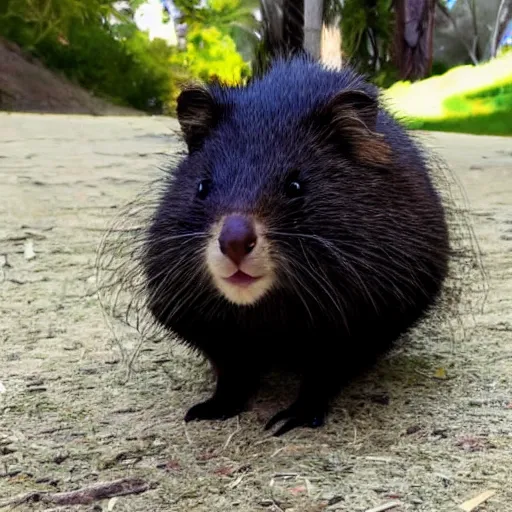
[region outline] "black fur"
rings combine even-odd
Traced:
[[[435,304],[447,275],[450,247],[444,206],[432,183],[424,152],[380,104],[377,90],[349,69],[338,71],[326,69],[304,57],[276,61],[266,75],[242,87],[228,87],[216,84],[183,91],[177,110],[190,153],[171,174],[147,234],[143,262],[150,309],[159,323],[176,334],[187,344],[203,352],[217,371],[217,389],[211,399],[190,409],[185,419],[225,418],[242,411],[257,388],[260,376],[272,367],[289,366],[302,375],[298,401],[274,420],[288,419],[278,434],[300,425],[321,426],[331,400],[349,379],[372,363]],[[227,302],[215,288],[204,265],[204,250],[210,226],[220,215],[239,212],[258,215],[268,229],[277,268],[277,286],[253,306],[237,306]],[[302,182],[304,195],[288,198],[285,188],[290,179]],[[203,180],[211,180],[211,194],[204,200],[197,198],[197,186]]]

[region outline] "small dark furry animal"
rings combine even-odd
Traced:
[[[424,152],[381,105],[378,90],[350,69],[330,70],[304,56],[277,59],[266,74],[244,86],[229,87],[218,83],[185,88],[178,99],[177,113],[189,153],[170,176],[145,238],[143,263],[149,308],[158,322],[208,358],[217,374],[216,390],[211,398],[190,408],[185,420],[225,419],[244,411],[266,371],[280,367],[298,372],[302,381],[296,401],[269,421],[266,429],[284,420],[275,436],[301,426],[317,427],[323,425],[332,400],[347,381],[370,365],[435,304],[447,275],[450,247],[445,211],[430,176]]]

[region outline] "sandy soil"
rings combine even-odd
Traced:
[[[157,165],[178,149],[175,121],[152,118],[79,117],[0,114],[0,320],[0,502],[29,491],[67,491],[123,477],[138,476],[150,485],[146,492],[96,502],[80,507],[22,503],[16,510],[211,511],[362,511],[398,500],[397,511],[436,512],[458,510],[457,505],[490,488],[497,491],[479,511],[508,512],[512,505],[512,140],[431,133],[430,140],[450,162],[467,189],[490,281],[490,292],[485,312],[477,317],[476,336],[455,347],[418,338],[345,391],[326,427],[320,430],[298,430],[278,440],[263,433],[264,422],[281,404],[258,401],[253,411],[223,423],[183,424],[185,409],[210,392],[212,383],[207,368],[199,359],[169,343],[148,343],[142,348],[137,372],[125,383],[126,370],[93,294],[95,252],[104,227],[118,207],[158,172]]]

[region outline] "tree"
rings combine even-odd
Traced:
[[[178,19],[178,23],[187,25],[187,30],[194,31],[199,27],[216,29],[232,38],[235,42],[238,49],[245,59],[249,60],[252,58],[254,49],[258,41],[257,34],[259,26],[255,14],[259,6],[259,0],[207,0],[203,2],[199,0],[174,0],[174,4],[181,14]]]
[[[485,0],[478,3],[474,0],[459,0],[449,9],[445,0],[436,0],[437,10],[439,14],[436,30],[436,37],[449,51],[451,57],[444,57],[449,65],[453,65],[468,61],[475,65],[496,56],[499,43],[512,17],[512,0]]]
[[[316,59],[320,59],[321,53],[321,46],[324,8],[324,4],[323,0],[304,0],[304,48],[306,52]]]
[[[372,78],[380,85],[384,85],[394,78],[394,68],[392,58],[394,25],[394,17],[393,0],[344,0],[341,10],[341,27],[343,55],[354,68]]]
[[[258,41],[252,63],[253,76],[259,76],[267,70],[271,59],[279,55],[290,55],[303,51],[304,39],[304,0],[260,0],[261,21],[258,32]]]
[[[266,69],[271,58],[276,55],[290,55],[305,52],[317,59],[322,59],[322,36],[326,36],[324,29],[339,25],[342,0],[261,0],[261,9],[262,19],[259,34],[260,41],[253,67],[254,72],[258,75]]]
[[[119,104],[129,105],[139,109],[160,112],[165,110],[176,89],[174,76],[176,68],[169,65],[173,49],[160,40],[150,41],[147,34],[138,30],[133,20],[133,12],[142,0],[130,0],[126,8],[118,11],[115,0],[0,0],[0,35],[17,44],[25,51],[39,58],[48,68],[60,71],[73,81],[97,94]]]
[[[509,23],[512,18],[512,0],[501,0],[498,10],[494,27],[492,35],[490,52],[492,57],[496,57],[498,48],[498,44],[504,33]]]
[[[227,84],[235,84],[249,75],[250,70],[248,65],[237,51],[235,43],[231,37],[214,27],[204,27],[194,26],[187,34],[186,50],[178,52],[172,57],[171,62],[184,67],[190,75],[203,81],[207,81],[213,78]]]
[[[403,80],[417,80],[425,77],[430,73],[432,65],[434,17],[436,5],[436,0],[397,0],[395,7],[396,12],[394,38],[394,62],[399,74],[399,78]]]

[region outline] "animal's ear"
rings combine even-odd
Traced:
[[[359,163],[376,167],[385,167],[391,163],[391,149],[382,134],[376,132],[377,118],[379,110],[378,101],[363,91],[355,90],[347,90],[336,94],[321,110],[320,115],[324,129],[327,127],[330,139],[346,151]]]
[[[177,117],[187,145],[190,152],[200,148],[204,140],[215,126],[218,119],[218,108],[213,97],[207,89],[200,86],[194,85],[183,89],[177,100]]]

